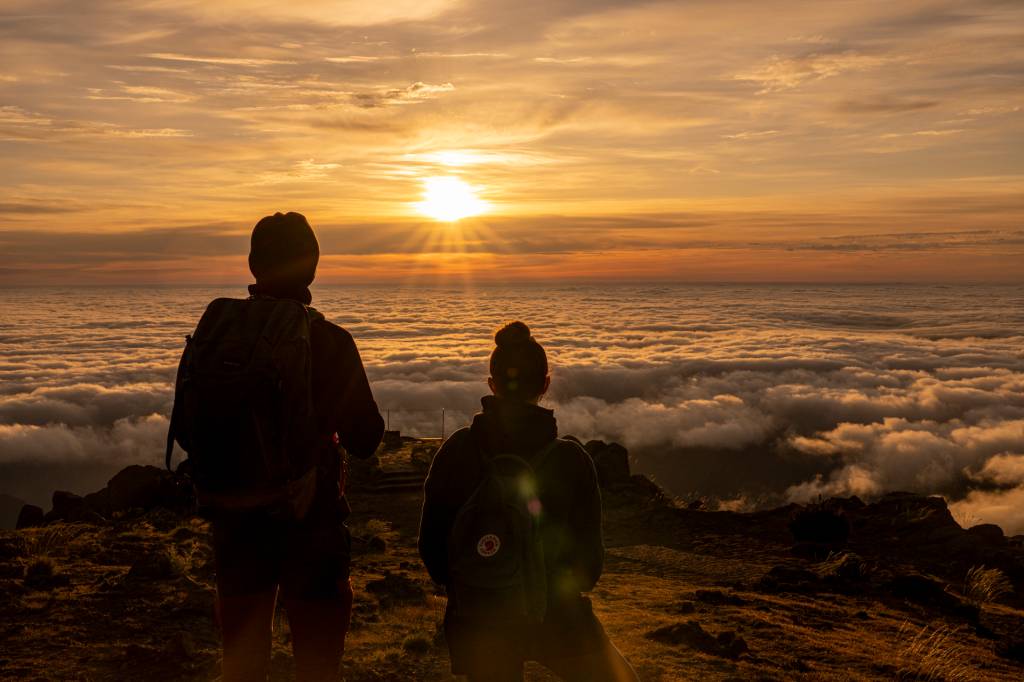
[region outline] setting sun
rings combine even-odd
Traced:
[[[450,222],[484,213],[489,209],[489,204],[478,197],[476,189],[458,178],[450,176],[437,176],[424,179],[423,200],[416,205],[417,210],[427,216],[439,221]]]

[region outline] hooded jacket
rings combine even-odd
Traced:
[[[339,499],[342,462],[333,443],[340,444],[352,457],[371,458],[382,439],[385,424],[373,396],[355,341],[349,331],[317,315],[310,323],[311,389],[320,445],[316,463],[320,471],[317,496],[311,513],[332,515],[340,508],[342,517],[348,516],[348,503],[343,497]],[[290,299],[308,303],[308,292],[304,295],[250,285],[250,295]],[[338,440],[331,439],[335,433]]]
[[[484,469],[481,453],[514,454],[533,464],[534,457],[557,437],[557,424],[552,411],[532,404],[488,396],[482,399],[483,411],[475,416],[471,426],[455,432],[445,442],[434,457],[425,485],[419,540],[420,554],[432,579],[439,584],[448,585],[448,540],[457,513],[483,479]],[[601,499],[594,465],[586,451],[575,441],[561,439],[536,470],[542,513],[540,529],[548,575],[548,617],[557,617],[561,605],[578,601],[580,593],[591,590],[601,575],[604,551],[602,536]]]

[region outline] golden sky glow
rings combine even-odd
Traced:
[[[10,0],[0,11],[0,282],[227,282],[247,278],[244,255],[248,231],[259,217],[278,210],[304,212],[325,245],[320,281],[389,281],[395,278],[649,279],[687,281],[1023,281],[1024,241],[1024,4],[1000,1],[722,2],[446,1],[373,3],[303,0],[291,2]],[[439,223],[458,219],[458,227],[442,235]]]
[[[489,204],[478,197],[478,191],[468,183],[454,176],[432,176],[424,179],[422,201],[417,204],[417,210],[424,215],[439,221],[452,222],[484,213],[489,209]]]

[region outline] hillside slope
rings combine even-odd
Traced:
[[[1016,680],[1024,676],[1024,552],[1018,538],[1007,539],[993,526],[962,531],[940,499],[896,493],[868,506],[855,499],[748,514],[687,509],[670,500],[645,478],[620,476],[605,489],[607,567],[591,599],[608,632],[644,680],[717,679],[847,679]],[[218,676],[218,639],[213,619],[213,565],[206,522],[161,506],[78,516],[78,523],[54,519],[44,526],[0,533],[1,679],[108,679],[207,680]],[[445,600],[420,567],[415,547],[420,495],[416,486],[432,444],[406,439],[385,451],[374,465],[353,471],[353,578],[358,597],[344,663],[345,680],[450,680],[445,647],[437,631]],[[279,613],[274,644],[274,679],[291,679],[287,616]],[[527,679],[555,679],[532,665]],[[976,571],[965,586],[968,570],[982,565],[1001,573]]]

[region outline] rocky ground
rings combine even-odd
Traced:
[[[830,679],[1017,680],[1024,676],[1024,552],[1020,537],[1006,538],[994,525],[962,530],[940,499],[895,493],[870,504],[846,498],[749,514],[703,510],[665,497],[655,484],[625,471],[625,451],[591,442],[605,488],[607,568],[591,599],[609,634],[645,680],[826,680]],[[38,680],[209,680],[218,677],[218,638],[214,621],[213,567],[207,524],[188,514],[188,492],[175,477],[142,467],[120,473],[105,490],[85,498],[56,494],[54,509],[22,511],[22,530],[0,532],[0,678]],[[420,498],[417,486],[435,443],[394,439],[374,464],[353,470],[351,499],[356,605],[344,663],[345,680],[448,680],[446,650],[438,632],[445,599],[421,570],[414,548]],[[274,679],[292,679],[287,614],[277,617],[273,658]],[[531,665],[527,679],[555,679]]]

